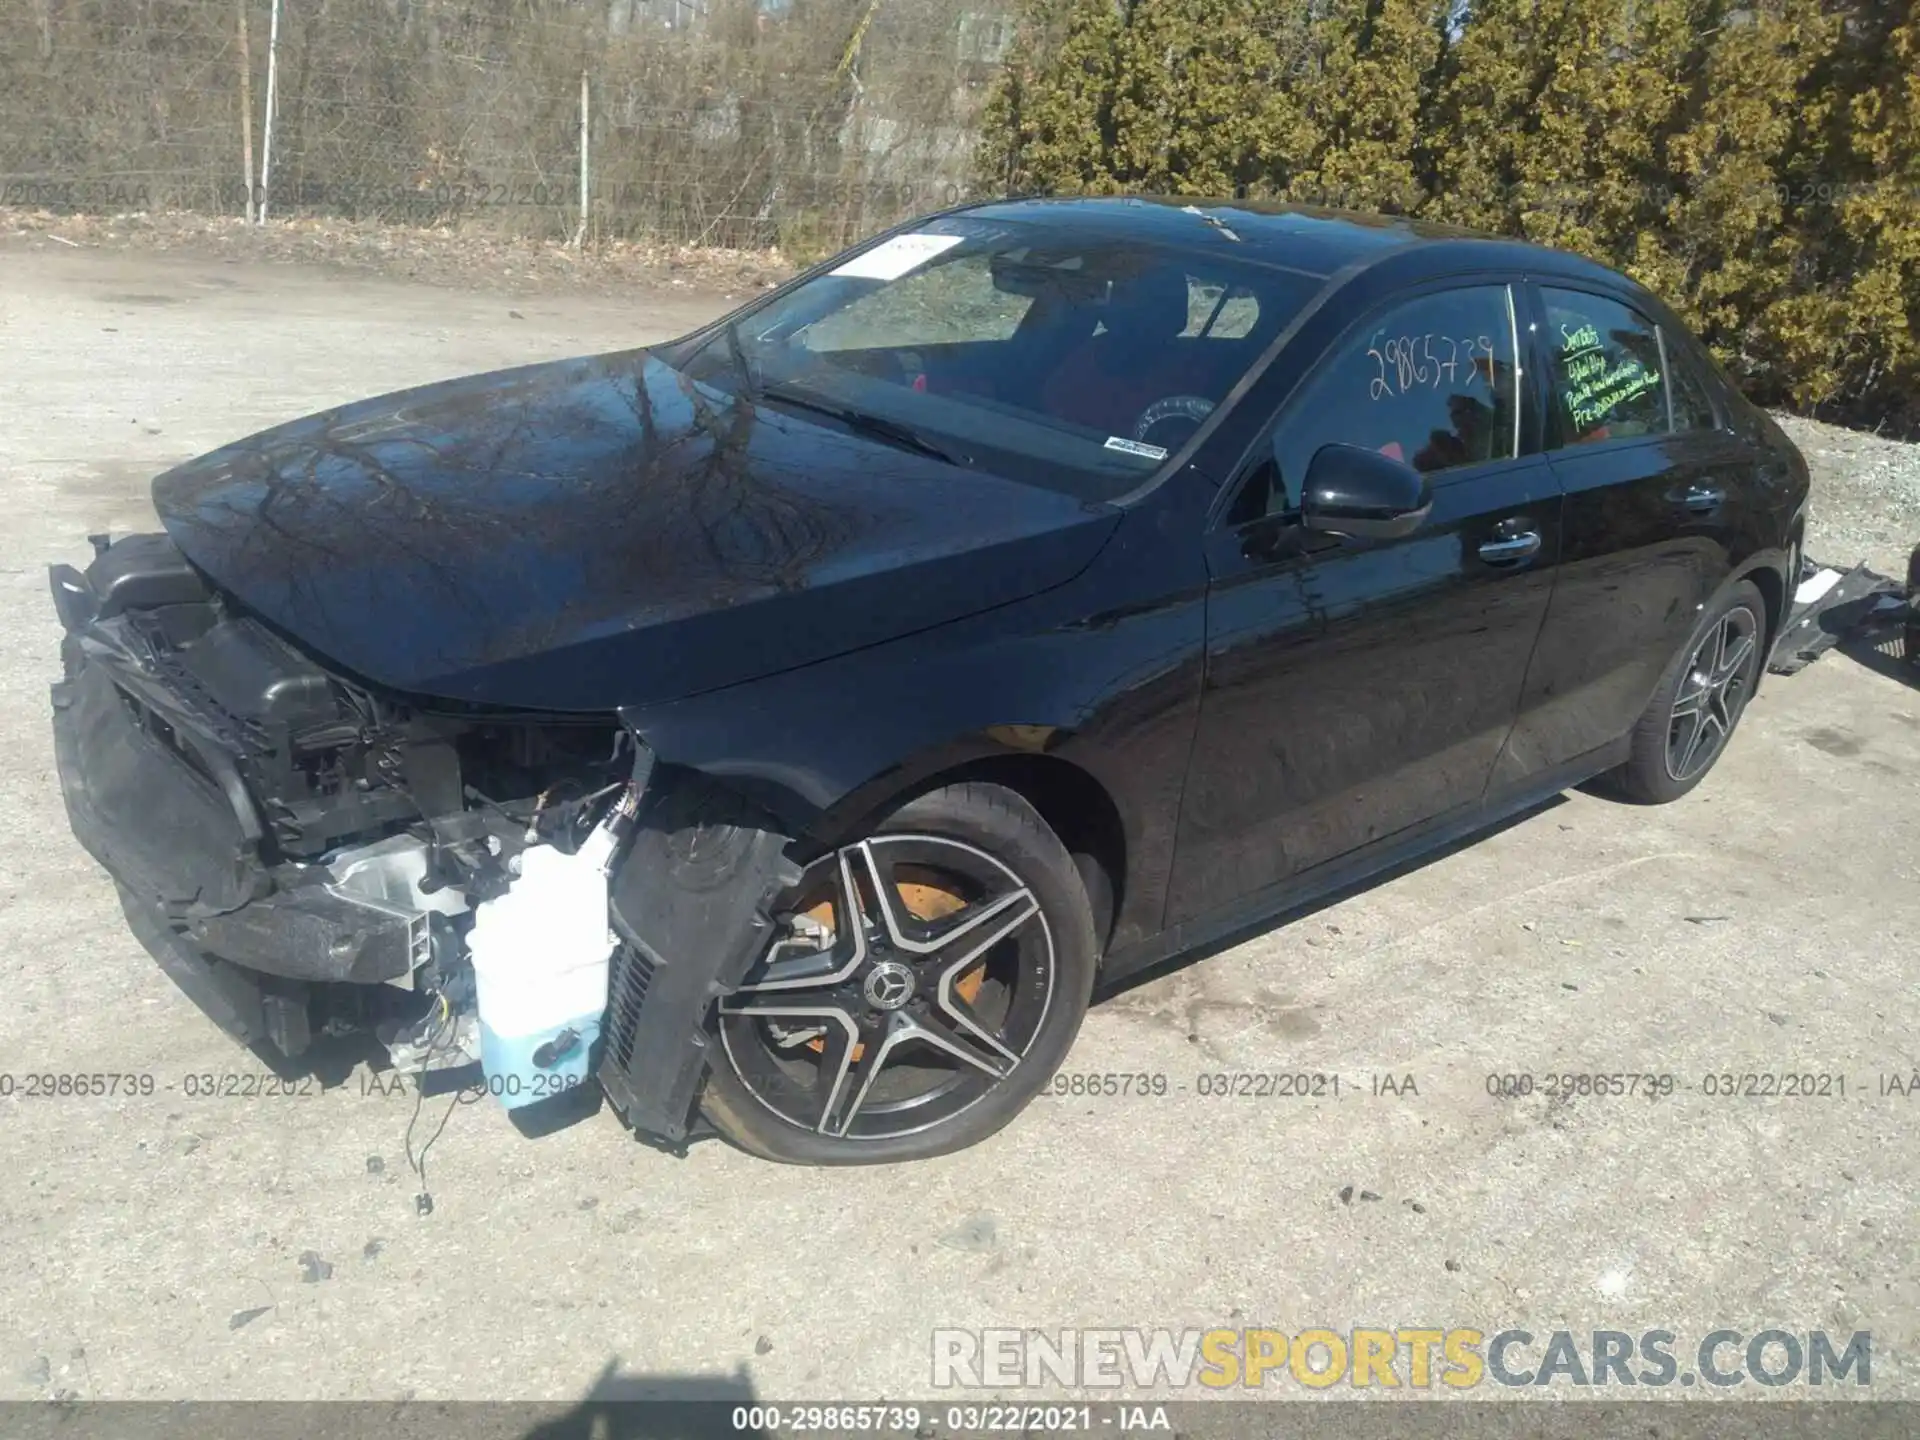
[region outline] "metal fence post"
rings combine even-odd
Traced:
[[[248,223],[254,223],[254,184],[253,117],[251,111],[251,68],[247,10],[249,0],[237,0],[238,20],[238,39],[241,71],[240,78],[244,183],[243,188],[243,212]]]
[[[580,80],[579,178],[578,183],[579,214],[578,225],[573,241],[574,248],[582,248],[589,221],[590,187],[590,73],[583,68]]]
[[[270,26],[267,80],[259,204],[257,214],[257,222],[263,224],[267,220],[277,93],[277,45],[282,4],[282,0],[272,0]]]

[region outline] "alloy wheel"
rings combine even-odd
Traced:
[[[1021,1066],[1046,1017],[1056,979],[1053,938],[1034,892],[1010,867],[984,851],[955,839],[921,834],[882,834],[835,851],[809,868],[783,908],[780,933],[746,979],[719,1007],[718,1030],[728,1062],[753,1099],[790,1124],[835,1140],[878,1140],[927,1130],[976,1105]]]
[[[1750,608],[1736,605],[1709,628],[1689,658],[1671,708],[1665,764],[1672,780],[1684,782],[1705,770],[1722,750],[1752,689],[1760,630],[1758,618]]]

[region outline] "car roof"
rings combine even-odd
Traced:
[[[1417,267],[1435,275],[1484,269],[1524,269],[1545,275],[1632,284],[1616,272],[1582,257],[1506,238],[1406,218],[1258,200],[1145,195],[1114,197],[1039,197],[987,202],[965,208],[969,217],[1025,222],[1086,236],[1136,240],[1190,252],[1219,254],[1325,279],[1347,267],[1400,251],[1417,251],[1428,264]]]

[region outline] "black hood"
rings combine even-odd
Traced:
[[[1118,512],[738,400],[692,381],[643,350],[478,375],[354,404],[267,431],[166,472],[153,483],[155,505],[172,540],[213,582],[324,661],[391,690],[513,707],[602,711],[682,697],[895,638],[1062,584],[1090,562]]]

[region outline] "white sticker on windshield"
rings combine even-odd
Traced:
[[[1119,437],[1109,437],[1105,442],[1104,448],[1156,460],[1165,459],[1169,452],[1166,448]]]
[[[834,269],[831,275],[886,280],[896,279],[962,242],[964,236],[924,233],[911,233],[893,237]]]

